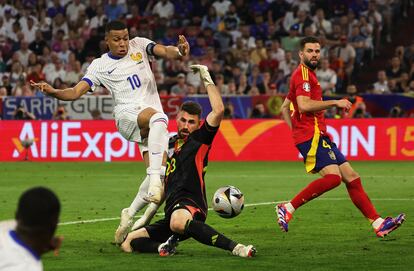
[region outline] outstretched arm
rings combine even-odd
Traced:
[[[86,93],[90,88],[89,84],[85,81],[81,80],[76,86],[70,88],[62,89],[56,89],[54,88],[49,84],[45,82],[41,82],[37,83],[33,81],[30,81],[31,86],[38,88],[44,93],[49,96],[54,97],[60,100],[70,101],[71,100],[75,100],[77,99]]]
[[[353,104],[346,99],[321,101],[313,100],[307,96],[298,96],[297,99],[298,108],[300,112],[300,113],[311,112],[315,112],[327,109],[333,107],[337,106],[337,107],[345,109],[345,111],[348,111],[351,107],[352,105]]]
[[[206,66],[202,65],[191,65],[190,68],[195,72],[199,72],[201,80],[206,88],[211,106],[212,110],[207,116],[206,120],[209,125],[213,127],[217,127],[219,126],[224,114],[224,106],[221,95],[218,89],[213,82]]]
[[[156,44],[154,48],[154,54],[157,56],[168,59],[176,59],[185,56],[189,55],[190,49],[189,43],[188,43],[186,39],[183,35],[179,35],[179,40],[177,46],[165,46],[160,44]]]

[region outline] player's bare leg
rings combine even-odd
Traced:
[[[167,129],[168,123],[168,117],[164,113],[158,112],[151,108],[146,108],[138,115],[138,126],[145,128],[149,127],[148,143],[150,171],[149,170],[150,181],[147,200],[159,205],[163,197],[164,188],[161,180],[162,170],[161,168],[165,147],[168,143],[168,133]]]

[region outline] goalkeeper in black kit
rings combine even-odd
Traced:
[[[208,209],[204,180],[205,172],[208,162],[208,154],[223,117],[224,107],[221,96],[210,76],[207,67],[202,65],[191,65],[191,69],[196,73],[198,72],[208,94],[212,110],[207,116],[205,121],[200,125],[201,107],[198,103],[189,101],[183,103],[177,116],[177,125],[178,133],[175,139],[174,152],[168,159],[165,181],[165,189],[166,201],[164,218],[148,226],[129,233],[121,246],[122,250],[126,252],[158,253],[162,256],[174,255],[179,242],[191,237],[201,243],[230,251],[234,255],[242,257],[253,257],[257,251],[253,245],[244,245],[231,240],[205,223]]]

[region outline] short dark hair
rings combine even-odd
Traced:
[[[20,197],[16,213],[16,219],[18,223],[18,227],[27,231],[54,231],[57,224],[60,211],[60,202],[54,192],[47,188],[43,187],[34,187],[24,192]]]
[[[202,109],[200,104],[196,102],[192,101],[185,101],[180,107],[180,111],[184,111],[192,115],[196,115],[200,118],[201,117]]]
[[[300,50],[303,51],[306,43],[316,43],[320,44],[320,40],[316,37],[312,36],[308,36],[303,38],[300,40]]]
[[[105,32],[106,34],[110,32],[112,30],[122,30],[127,29],[127,27],[123,22],[118,20],[113,20],[115,21],[110,21],[110,22],[106,24],[105,28]]]

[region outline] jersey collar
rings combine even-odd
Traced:
[[[40,260],[40,255],[37,253],[20,239],[17,235],[17,234],[14,230],[10,230],[9,233],[9,234],[14,241],[21,246],[27,250],[36,260]]]
[[[124,57],[114,56],[116,55],[114,55],[110,52],[107,53],[108,57],[112,58],[110,59],[118,60]]]

